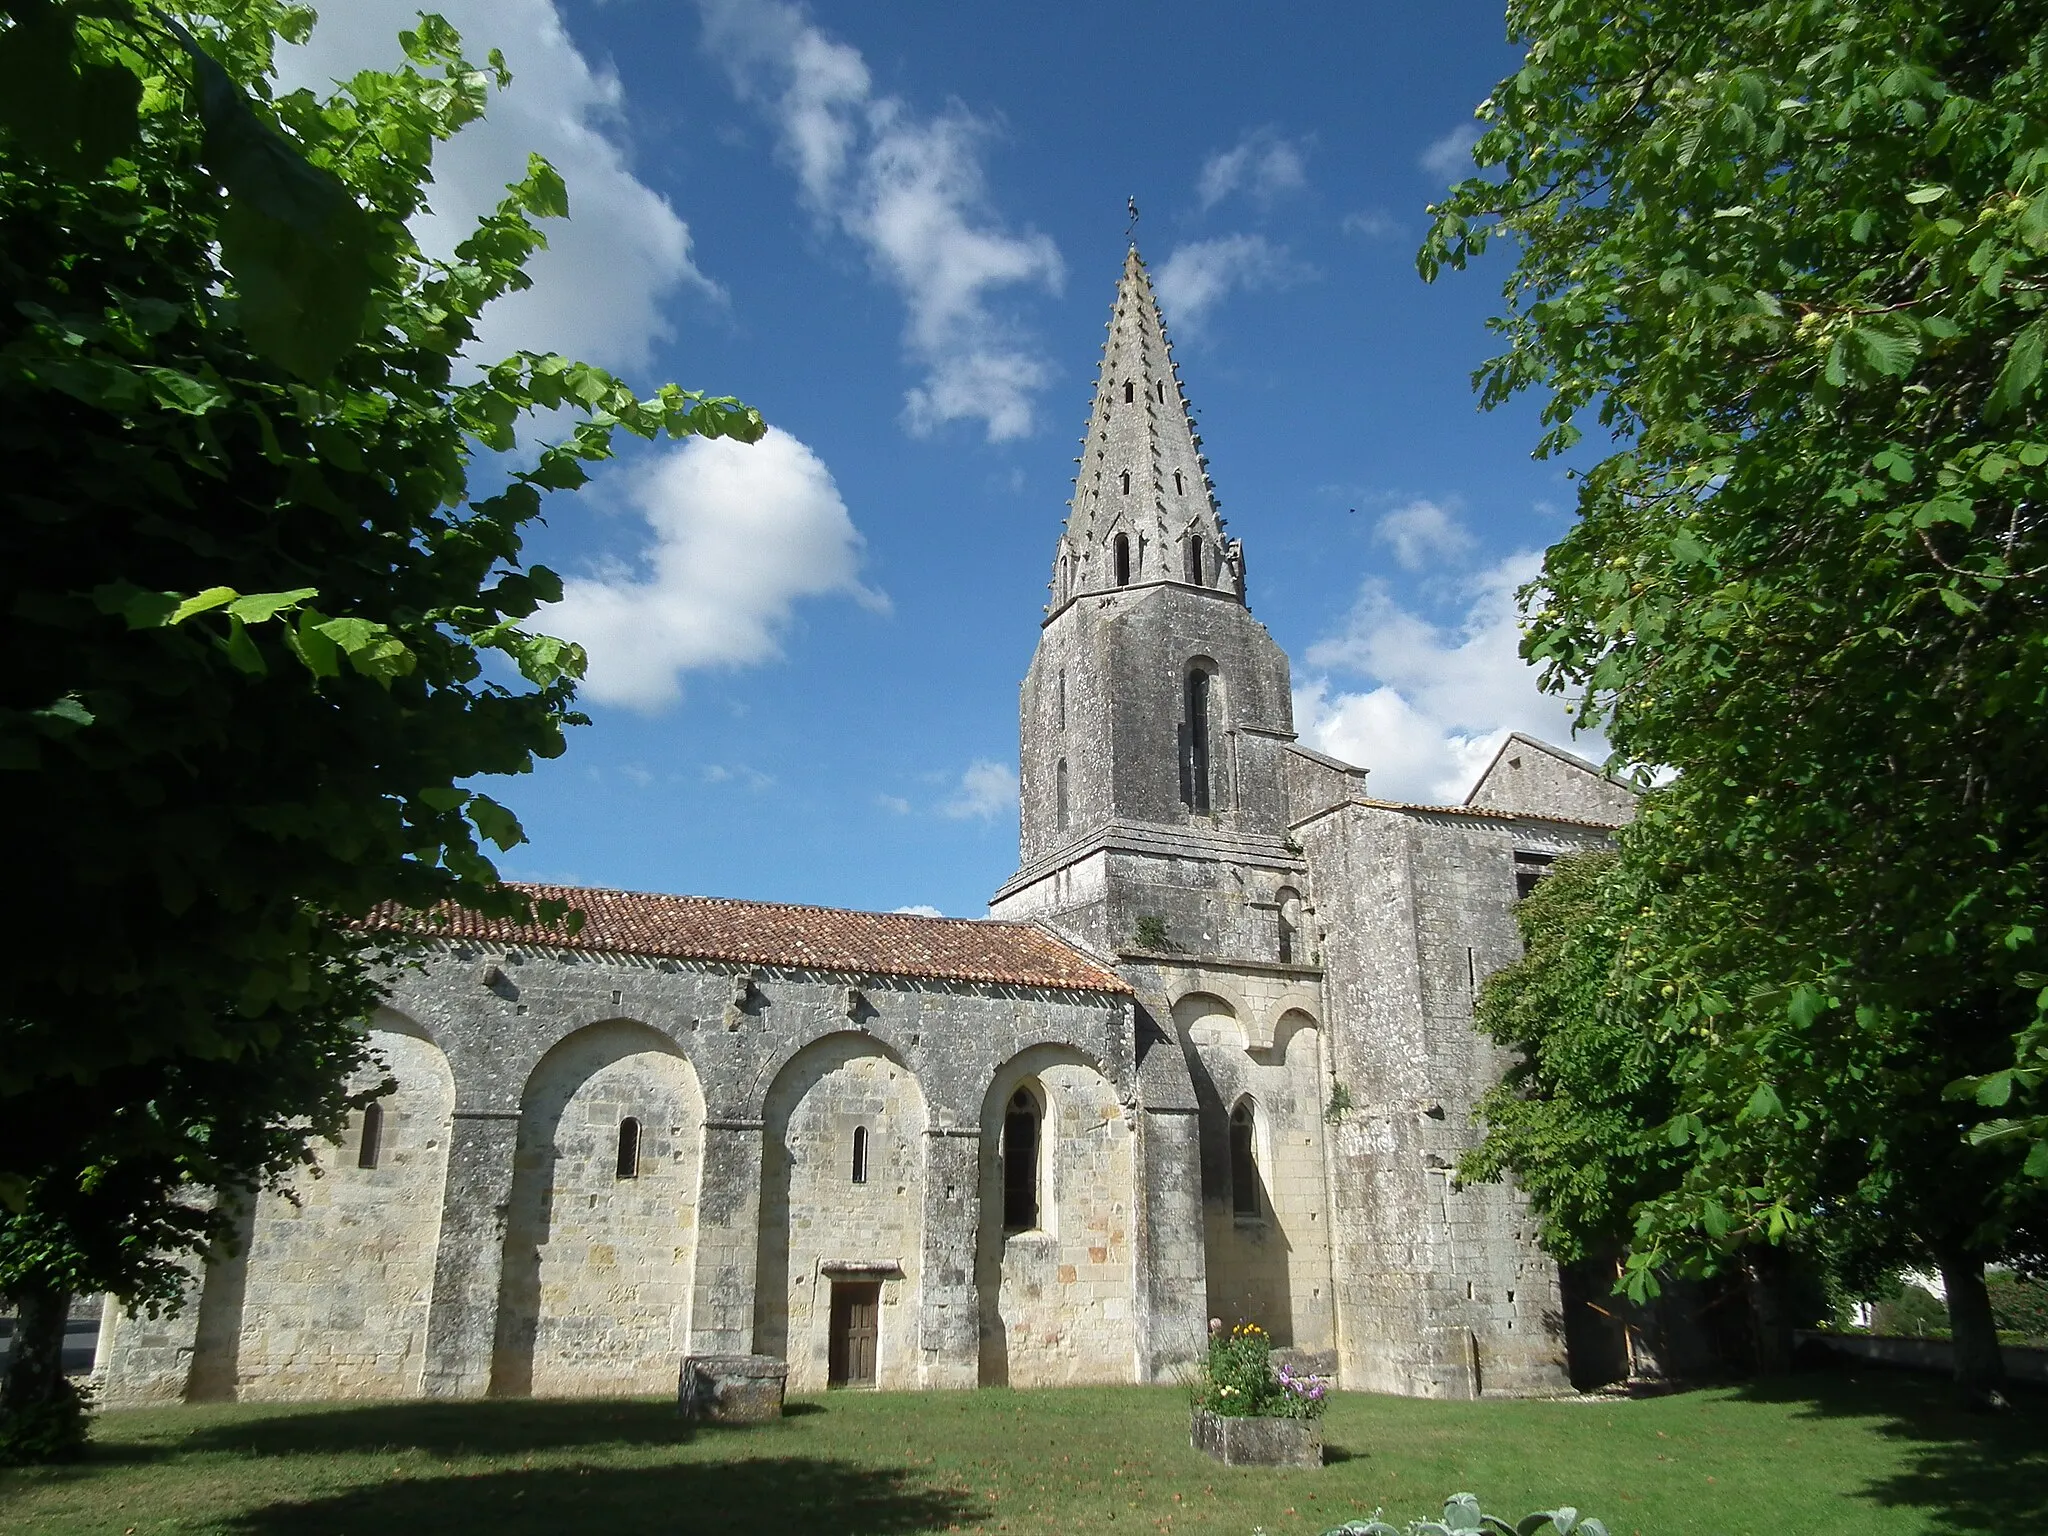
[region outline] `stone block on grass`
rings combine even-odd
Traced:
[[[780,1358],[760,1355],[692,1355],[683,1357],[679,1385],[679,1408],[685,1420],[730,1423],[770,1422],[782,1416],[788,1364]]]
[[[1323,1463],[1323,1438],[1321,1420],[1272,1417],[1237,1417],[1218,1415],[1197,1407],[1192,1413],[1191,1444],[1220,1462],[1234,1466],[1320,1467]]]

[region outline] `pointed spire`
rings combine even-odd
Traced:
[[[1243,600],[1242,551],[1235,540],[1226,540],[1205,459],[1144,262],[1134,244],[1129,248],[1112,313],[1067,522],[1055,559],[1052,610],[1085,593],[1167,582],[1219,590]]]

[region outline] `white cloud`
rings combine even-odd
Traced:
[[[946,915],[935,907],[927,904],[917,904],[891,909],[893,914],[908,915],[914,915],[931,918],[942,918]]]
[[[986,759],[977,759],[965,769],[951,798],[940,806],[940,813],[948,818],[989,820],[1006,813],[1014,814],[1018,799],[1018,782],[1016,772],[1006,764]]]
[[[1457,560],[1474,548],[1475,539],[1453,513],[1437,503],[1420,498],[1383,515],[1374,528],[1374,539],[1389,546],[1401,568],[1416,572],[1433,562]]]
[[[775,781],[773,777],[745,764],[706,764],[701,773],[702,781],[710,784],[737,783],[750,790],[758,792],[773,785]]]
[[[1058,249],[1043,233],[1007,233],[988,209],[980,153],[992,127],[957,104],[938,116],[921,118],[897,97],[878,95],[860,52],[821,33],[800,6],[780,0],[700,0],[709,50],[726,64],[739,94],[773,116],[809,207],[862,245],[874,270],[900,293],[907,310],[905,346],[925,378],[905,394],[905,424],[919,436],[954,420],[979,420],[992,442],[1030,433],[1036,396],[1052,373],[1034,346],[990,302],[998,291],[1022,285],[1058,291],[1064,274]]]
[[[1473,174],[1475,170],[1471,152],[1483,133],[1478,124],[1469,122],[1457,126],[1427,146],[1417,161],[1421,169],[1432,177],[1447,182],[1457,181]]]
[[[565,600],[540,612],[535,627],[583,643],[591,657],[583,692],[589,699],[654,711],[679,698],[681,673],[694,668],[746,665],[773,659],[797,599],[844,592],[873,608],[887,603],[857,580],[862,542],[825,465],[798,439],[773,428],[758,444],[692,438],[664,452],[631,478],[629,494],[653,534],[637,569],[620,568],[565,582]],[[749,772],[715,765],[705,773],[713,781]]]
[[[1311,747],[1368,769],[1370,791],[1380,798],[1454,804],[1462,799],[1509,730],[1520,730],[1599,761],[1607,750],[1598,737],[1571,737],[1564,699],[1537,690],[1538,670],[1519,657],[1520,630],[1514,592],[1540,572],[1541,554],[1522,550],[1471,576],[1462,587],[1464,610],[1454,622],[1441,626],[1402,606],[1383,582],[1367,581],[1342,633],[1312,645],[1306,661],[1325,675],[1310,677],[1295,694],[1296,728]],[[1361,676],[1370,686],[1346,692],[1332,682],[1330,672]]]
[[[502,49],[515,80],[507,91],[492,94],[485,117],[436,150],[430,216],[415,231],[428,254],[446,257],[525,171],[528,152],[539,152],[561,172],[569,189],[571,218],[541,224],[550,244],[527,265],[534,286],[496,301],[481,320],[478,354],[492,360],[518,349],[555,350],[625,372],[646,369],[654,346],[674,334],[667,302],[685,288],[716,297],[718,289],[691,261],[689,228],[665,199],[633,176],[621,139],[623,92],[616,76],[584,59],[563,27],[552,0],[438,0],[426,8],[442,14],[463,34],[465,52],[479,64],[494,45]],[[306,46],[279,50],[279,73],[286,89],[304,85],[324,94],[334,81],[370,67],[391,68],[403,62],[397,34],[418,24],[419,0],[350,0],[321,8],[322,19]]]
[[[912,808],[909,800],[904,797],[882,793],[878,793],[875,798],[879,807],[899,816],[907,816]]]
[[[1372,208],[1348,213],[1340,222],[1340,230],[1344,233],[1370,240],[1393,238],[1402,232],[1403,224],[1383,209]]]
[[[1259,235],[1237,234],[1186,244],[1170,252],[1153,281],[1167,320],[1185,335],[1198,331],[1211,310],[1233,290],[1283,287],[1313,275],[1311,269],[1294,260],[1285,246],[1276,246]]]
[[[1308,141],[1291,141],[1269,126],[1248,131],[1234,148],[1211,155],[1203,165],[1196,185],[1201,206],[1205,211],[1235,192],[1243,191],[1260,203],[1268,203],[1283,192],[1298,190],[1306,184],[1304,154]]]

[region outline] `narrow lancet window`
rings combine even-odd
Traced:
[[[1062,730],[1066,729],[1067,717],[1067,671],[1063,668],[1058,671],[1057,684],[1057,727]]]
[[[1177,469],[1174,473],[1174,482],[1176,494],[1183,494],[1184,490],[1183,473]]]
[[[1184,774],[1184,800],[1191,810],[1205,815],[1211,808],[1210,779],[1210,674],[1198,666],[1187,673],[1185,692],[1186,704]]]
[[[1057,763],[1055,777],[1055,800],[1056,828],[1064,832],[1069,826],[1069,774],[1067,761],[1061,758]]]
[[[1121,493],[1127,495],[1131,492],[1131,476],[1129,471],[1123,471],[1120,476]]]
[[[866,1127],[856,1127],[853,1132],[852,1145],[851,1179],[854,1184],[864,1184],[868,1182],[869,1139]]]
[[[1260,1193],[1260,1183],[1255,1151],[1254,1111],[1250,1100],[1241,1102],[1232,1113],[1230,1123],[1230,1159],[1233,1215],[1242,1218],[1257,1218],[1263,1214]]]
[[[364,1108],[358,1149],[357,1166],[362,1169],[374,1169],[379,1166],[384,1111],[380,1103],[372,1102]]]
[[[1134,403],[1134,383],[1128,380],[1124,383],[1123,390],[1123,398],[1126,403]]]
[[[1198,534],[1190,537],[1187,547],[1187,579],[1194,585],[1204,585],[1204,571],[1203,540]]]
[[[1166,399],[1166,386],[1163,379],[1156,383],[1156,397],[1159,403],[1165,403]]]
[[[637,1118],[627,1117],[620,1122],[617,1144],[616,1168],[616,1179],[623,1180],[638,1178],[640,1159],[641,1124]]]
[[[1029,1231],[1039,1226],[1039,1163],[1042,1113],[1038,1101],[1029,1089],[1020,1087],[1010,1100],[1005,1115],[1002,1146],[1003,1178],[1003,1226],[1007,1232]]]
[[[1118,587],[1129,585],[1131,578],[1131,566],[1129,536],[1121,533],[1115,536],[1113,547],[1113,555],[1115,582]]]
[[[1278,894],[1278,960],[1283,964],[1293,963],[1297,957],[1302,910],[1301,898],[1295,890],[1283,887]]]

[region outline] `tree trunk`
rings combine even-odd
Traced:
[[[1742,1267],[1753,1335],[1755,1373],[1764,1378],[1790,1372],[1793,1354],[1793,1329],[1786,1298],[1790,1264],[1785,1252],[1775,1247],[1751,1248]]]
[[[0,1381],[0,1423],[31,1415],[55,1403],[67,1390],[62,1371],[62,1353],[71,1301],[70,1292],[50,1287],[20,1285],[10,1292],[18,1310],[12,1356],[4,1381]]]
[[[1939,1258],[1950,1321],[1956,1388],[1966,1406],[1993,1408],[2004,1407],[2005,1370],[1980,1256],[1944,1252]]]

